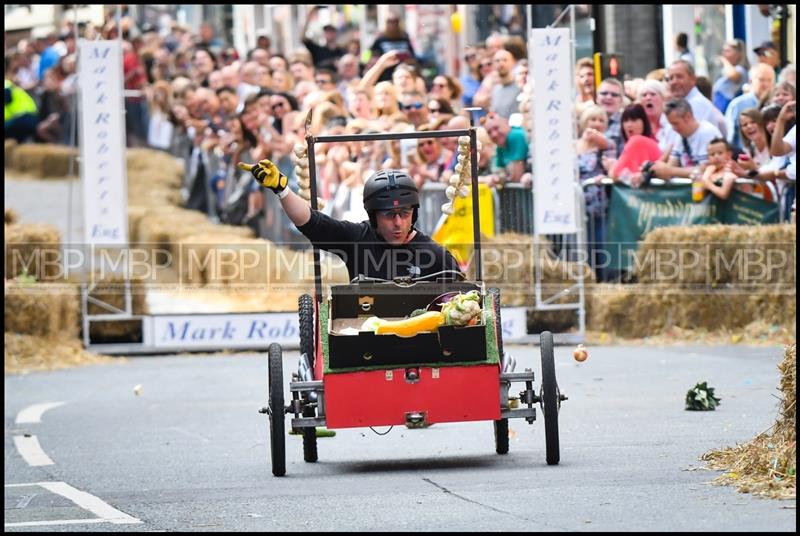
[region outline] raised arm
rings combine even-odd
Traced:
[[[260,185],[271,190],[276,193],[281,201],[281,205],[289,218],[297,227],[302,226],[311,219],[311,209],[309,203],[293,192],[288,186],[288,178],[281,173],[275,164],[267,159],[265,159],[254,165],[239,162],[236,166],[242,170],[251,172]]]
[[[775,129],[773,133],[770,148],[770,152],[772,156],[782,156],[792,152],[792,147],[783,140],[786,133],[786,124],[789,118],[795,115],[795,102],[797,101],[793,100],[786,103],[781,110],[777,119]]]
[[[356,90],[362,90],[371,91],[384,71],[388,68],[395,66],[400,62],[397,51],[393,50],[380,56],[373,66],[369,68],[359,82]]]

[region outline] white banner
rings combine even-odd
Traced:
[[[79,65],[81,170],[84,214],[84,239],[87,244],[127,246],[127,211],[126,170],[124,136],[125,132],[121,46],[117,40],[88,41],[81,39],[79,43]]]
[[[188,350],[198,348],[217,348],[221,349],[234,348],[266,348],[273,343],[279,343],[285,348],[299,348],[299,321],[297,312],[290,313],[258,313],[202,315],[172,315],[152,316],[143,341],[145,345],[161,348],[178,348]]]
[[[530,57],[532,61],[531,79],[535,82],[534,91],[532,122],[533,133],[532,140],[534,160],[533,186],[534,198],[534,234],[557,234],[578,232],[578,217],[575,197],[575,159],[573,121],[574,107],[572,86],[573,70],[571,55],[569,29],[561,28],[531,29]]]
[[[508,342],[512,342],[523,339],[527,336],[527,307],[501,307],[502,335],[504,343]]]

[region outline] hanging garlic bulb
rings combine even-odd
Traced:
[[[442,212],[449,215],[454,214],[454,200],[457,195],[463,198],[470,196],[471,172],[470,147],[470,136],[460,136],[458,139],[458,147],[457,162],[455,166],[453,175],[449,178],[449,185],[446,191],[446,195],[449,201],[442,205]],[[476,144],[480,149],[480,141]]]
[[[293,147],[293,158],[295,162],[294,170],[298,181],[298,195],[307,201],[311,200],[310,185],[311,187],[307,144],[299,143]],[[325,200],[318,197],[318,207],[321,209],[325,207]]]

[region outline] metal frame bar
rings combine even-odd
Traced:
[[[480,108],[465,108],[470,114],[470,128],[450,130],[395,133],[379,133],[340,135],[316,136],[307,132],[305,137],[308,153],[309,165],[311,206],[312,210],[318,210],[317,194],[315,152],[314,147],[316,143],[325,143],[363,141],[373,141],[454,137],[469,136],[471,144],[470,150],[472,195],[473,205],[473,233],[476,268],[476,280],[480,281],[482,277],[482,270],[480,236],[480,220],[478,200],[478,179],[477,175],[478,165],[477,159],[476,130],[473,111]],[[313,245],[315,285],[315,299],[319,304],[322,299],[322,295],[320,267],[320,249]]]

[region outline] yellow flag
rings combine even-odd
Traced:
[[[450,215],[444,215],[437,226],[432,235],[432,239],[446,247],[464,269],[472,253],[474,240],[473,231],[472,192],[466,199],[457,196],[454,201],[454,213]],[[480,225],[482,236],[493,237],[494,233],[493,190],[486,184],[479,184],[478,190]]]

